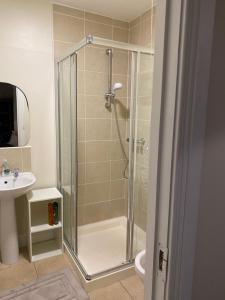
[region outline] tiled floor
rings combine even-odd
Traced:
[[[40,262],[30,263],[28,260],[25,251],[22,251],[19,262],[13,265],[9,266],[4,265],[0,263],[0,291],[16,287],[24,283],[27,283],[36,279],[44,275],[57,271],[66,267],[71,268],[75,276],[77,277],[76,273],[73,270],[71,264],[68,259],[66,255],[62,255],[39,261]],[[123,280],[102,288],[94,290],[89,293],[90,300],[144,300],[144,291],[143,284],[136,275],[127,278]]]

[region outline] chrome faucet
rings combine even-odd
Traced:
[[[12,170],[13,177],[16,179],[19,175],[19,169],[16,169]]]
[[[6,176],[10,175],[11,170],[10,170],[7,159],[5,159],[3,160],[2,169],[2,176]]]
[[[14,178],[16,179],[19,175],[19,169],[13,169],[12,172]]]

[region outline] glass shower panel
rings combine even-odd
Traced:
[[[88,45],[83,50],[84,64],[79,64],[79,56],[78,59],[78,109],[77,113],[78,131],[78,161],[79,165],[78,172],[78,205],[77,209],[78,221],[78,256],[79,260],[88,274],[92,275],[118,266],[125,262],[126,258],[127,200],[126,194],[127,182],[127,150],[128,146],[126,140],[127,136],[128,100],[128,90],[127,86],[128,78],[128,52],[112,48],[112,83],[119,82],[123,83],[123,88],[116,93],[115,102],[110,109],[106,109],[105,104],[105,95],[109,89],[108,85],[109,67],[109,58],[106,53],[107,47],[95,45]],[[118,129],[121,139],[119,140]],[[124,152],[121,147],[123,145]]]
[[[146,54],[140,54],[138,73],[138,81],[136,117],[136,135],[135,142],[136,146],[135,161],[134,195],[134,236],[133,253],[134,257],[138,252],[146,247],[146,231],[147,209],[147,204],[149,192],[148,188],[149,184],[149,157],[150,143],[149,145],[150,137],[151,111],[152,97],[153,71],[154,55]]]
[[[75,181],[76,175],[74,172],[76,164],[76,144],[73,142],[76,141],[76,91],[76,55],[72,55],[59,63],[59,94],[58,92],[59,100],[59,134],[60,146],[59,151],[60,167],[59,169],[60,185],[64,200],[64,211],[63,209],[64,217],[64,239],[70,244],[71,248],[75,250],[75,224],[76,220],[75,205],[74,201],[76,192],[76,186]]]

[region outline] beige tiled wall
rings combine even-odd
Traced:
[[[114,112],[108,112],[104,106],[104,95],[107,90],[108,60],[105,52],[106,48],[98,46],[88,46],[78,52],[78,94],[77,103],[78,111],[77,115],[78,133],[79,190],[78,195],[78,224],[84,224],[127,214],[126,207],[127,183],[123,177],[125,162],[118,139],[118,134],[116,129]],[[90,34],[109,39],[131,43],[154,48],[154,33],[155,7],[129,23],[70,8],[54,5],[54,31],[55,57],[58,58],[64,54],[86,35]],[[153,58],[142,54],[139,77],[140,81],[138,100],[138,138],[144,138],[146,142],[143,148],[139,148],[137,152],[137,175],[136,184],[135,221],[138,226],[145,230],[146,226],[146,212],[148,192],[148,170],[149,136],[151,104],[151,86],[153,70]],[[129,60],[127,51],[113,50],[113,82],[122,82],[124,87],[118,94],[117,105],[120,129],[126,146],[125,138],[128,134],[128,123],[129,113],[128,104]]]
[[[136,19],[129,23],[129,42],[133,44],[137,44],[143,46],[149,47],[154,49],[155,29],[154,31],[155,25],[155,17],[156,7],[153,8],[147,11],[142,15],[136,18]]]
[[[118,138],[114,111],[110,112],[104,106],[105,100],[103,95],[107,92],[108,60],[105,47],[95,46],[88,46],[78,52],[78,93],[77,102],[78,110],[77,115],[78,137],[78,171],[79,175],[78,202],[78,224],[85,224],[127,214],[126,213],[125,204],[125,180],[123,177],[123,171],[125,167],[125,163],[124,158]],[[86,12],[67,8],[55,5],[54,8],[54,31],[55,53],[56,57],[62,56],[66,51],[88,34],[92,34],[101,37],[119,41],[128,42],[129,36],[129,24],[127,23]],[[124,86],[122,90],[117,93],[117,105],[119,122],[121,130],[121,134],[125,145],[126,132],[128,113],[128,53],[125,51],[113,49],[113,82],[122,82]]]
[[[74,43],[79,41],[85,36],[89,34],[96,35],[96,36],[115,40],[124,42],[128,42],[129,34],[129,24],[125,22],[114,20],[110,18],[86,12],[57,5],[54,5],[54,33],[55,53],[55,57],[59,57],[63,55],[65,51],[73,47]],[[84,64],[84,56],[80,61],[82,70],[82,61]]]
[[[5,159],[8,161],[10,169],[18,169],[21,171],[26,172],[31,171],[31,147],[29,146],[24,146],[26,147],[5,148],[0,148],[0,162],[1,162]]]

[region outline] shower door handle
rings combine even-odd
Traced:
[[[140,138],[136,140],[136,144],[141,145],[139,146],[144,146],[146,141],[145,140],[144,138]],[[126,141],[129,142],[130,142],[130,138],[127,138]]]

